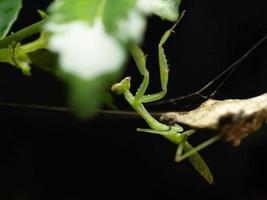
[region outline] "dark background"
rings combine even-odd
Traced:
[[[115,115],[104,119],[100,116],[84,122],[80,122],[67,112],[59,112],[22,108],[13,108],[0,106],[0,144],[1,166],[0,177],[1,185],[0,189],[1,199],[23,200],[52,199],[62,199],[67,200],[111,198],[122,199],[189,199],[193,198],[208,199],[225,199],[262,200],[267,199],[267,157],[267,141],[266,126],[244,141],[239,147],[235,148],[224,142],[218,142],[201,152],[213,172],[215,179],[215,186],[209,186],[186,161],[177,165],[173,160],[176,147],[159,136],[135,133],[136,127],[147,127],[143,121]],[[267,33],[267,4],[265,0],[237,0],[233,1],[195,0],[184,0],[181,9],[186,9],[186,15],[176,29],[175,33],[165,46],[171,70],[168,97],[175,97],[194,92],[211,80],[241,56],[254,44]],[[34,68],[31,77],[25,77],[17,69],[1,63],[0,72],[0,101],[22,104],[65,106],[65,85],[49,74]],[[219,99],[252,97],[267,92],[267,45],[265,41],[254,53],[244,60],[214,97]],[[163,32],[172,25],[155,17],[150,19],[143,49],[148,53],[152,80],[151,92],[160,90],[157,67],[157,44]],[[38,20],[36,9],[45,9],[49,1],[35,1],[25,0],[22,12],[13,29],[15,31]],[[204,99],[194,98],[184,102],[150,108],[150,110],[185,110],[195,106]],[[126,74],[132,76],[133,80],[141,80],[131,61]],[[125,109],[130,109],[121,103],[121,98],[116,98],[118,105]]]

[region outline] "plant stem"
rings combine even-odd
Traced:
[[[14,64],[12,57],[13,52],[11,48],[2,48],[4,49],[0,49],[0,62],[4,62],[12,64]]]
[[[16,42],[20,41],[24,39],[40,32],[43,25],[45,24],[46,20],[47,19],[44,19],[27,27],[22,29],[15,33],[8,36],[1,40],[0,41],[0,48],[2,48],[8,46],[11,42],[15,41]]]
[[[47,48],[47,33],[42,32],[40,38],[39,38],[36,40],[27,44],[22,45],[21,47],[24,51],[26,53],[30,53],[36,51],[40,49],[44,49]]]

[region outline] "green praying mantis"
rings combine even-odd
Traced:
[[[146,66],[146,57],[141,48],[136,45],[130,45],[130,51],[133,58],[141,75],[143,76],[143,80],[135,94],[130,91],[131,87],[131,78],[127,77],[118,83],[114,84],[111,89],[113,93],[114,92],[118,94],[124,95],[124,97],[129,104],[146,122],[151,129],[138,128],[137,131],[158,134],[164,137],[173,143],[178,146],[175,158],[175,161],[178,162],[186,158],[190,161],[195,169],[211,184],[213,183],[213,177],[206,163],[197,152],[215,141],[219,139],[220,136],[213,137],[210,139],[199,145],[195,148],[190,145],[187,141],[188,137],[195,133],[195,129],[183,131],[185,130],[180,125],[176,124],[170,126],[162,123],[157,120],[148,112],[144,106],[144,104],[160,100],[166,95],[167,91],[167,87],[169,75],[169,71],[166,57],[163,46],[166,42],[172,33],[178,22],[164,33],[158,45],[158,58],[160,75],[161,87],[162,91],[154,94],[145,94],[149,84],[149,72]]]

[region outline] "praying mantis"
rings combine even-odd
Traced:
[[[155,119],[145,108],[144,104],[160,100],[166,95],[169,75],[169,71],[166,57],[163,46],[165,44],[172,33],[178,22],[168,30],[164,33],[158,45],[158,57],[160,77],[161,87],[162,91],[154,94],[145,94],[149,84],[149,72],[146,65],[146,57],[141,48],[134,44],[130,45],[130,51],[133,58],[140,74],[144,77],[140,85],[135,94],[130,91],[131,87],[131,77],[127,77],[122,80],[118,83],[112,85],[111,90],[113,92],[124,96],[129,105],[144,119],[150,128],[151,129],[138,128],[137,131],[158,134],[169,140],[171,142],[178,146],[175,158],[175,161],[179,162],[187,157],[193,166],[199,173],[203,177],[211,184],[213,183],[213,177],[206,163],[197,152],[198,151],[218,139],[217,136],[215,138],[213,137],[195,148],[190,145],[187,141],[188,137],[197,132],[193,129],[184,131],[183,127],[177,124],[172,125],[170,126],[162,123]]]

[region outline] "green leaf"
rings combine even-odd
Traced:
[[[28,54],[28,55],[30,59],[33,64],[39,66],[37,67],[47,72],[55,73],[56,72],[57,62],[57,56],[51,52],[43,49],[37,51],[35,51]]]
[[[20,10],[22,6],[22,0],[0,0],[0,39],[4,38],[6,36],[10,29],[12,25],[15,21],[16,20]]]
[[[95,17],[96,17],[98,9],[102,0],[78,0],[72,1],[74,0],[61,0],[53,2],[49,8],[49,13],[51,14],[50,19],[50,21],[53,21],[57,23],[64,23],[76,20],[82,20],[87,21],[87,22],[92,24]]]
[[[182,0],[161,0],[161,4],[165,4],[161,7],[163,8],[155,9],[154,13],[159,16],[163,19],[169,20],[170,21],[174,21],[178,20],[179,16],[179,8],[181,1]]]
[[[135,5],[136,0],[116,0],[116,3],[114,3],[114,0],[106,0],[105,8],[103,10],[102,17],[107,31],[112,33],[116,33],[118,28],[118,24],[124,19],[128,17],[129,12]]]
[[[107,90],[106,89],[110,80],[115,81],[113,74],[118,75],[126,59],[126,41],[119,40],[116,33],[119,32],[120,22],[127,18],[129,10],[135,5],[135,0],[116,0],[115,4],[113,0],[60,0],[53,3],[49,9],[50,16],[46,28],[50,35],[49,49],[58,54],[59,62],[58,62],[61,73],[61,78],[65,80],[69,87],[69,99],[70,105],[79,117],[84,118],[88,115],[90,116],[106,99]]]
[[[160,17],[165,20],[172,21],[176,21],[179,17],[179,8],[181,1],[182,0],[138,0],[138,6],[140,10],[148,14],[154,14]]]
[[[188,158],[191,163],[198,173],[210,184],[214,184],[214,181],[213,176],[208,166],[199,154],[197,152]],[[184,148],[184,152],[186,152],[190,151],[194,149],[187,141]]]
[[[101,99],[103,99],[105,92],[104,94],[103,87],[103,80],[99,79],[87,81],[85,81],[81,79],[73,77],[72,80],[69,80],[69,88],[68,86],[69,94],[69,105],[74,112],[79,118],[84,119],[91,116],[101,104],[102,103]]]
[[[58,75],[67,81],[68,98],[68,102],[71,109],[77,117],[81,119],[85,119],[89,117],[92,117],[96,110],[103,104],[107,105],[111,104],[112,98],[108,95],[110,83],[110,81],[118,77],[122,72],[117,72],[103,75],[92,80],[83,80],[78,77],[71,74],[66,74],[60,70],[57,71]]]
[[[142,41],[146,25],[146,17],[150,14],[156,14],[165,19],[174,20],[178,18],[178,7],[181,0],[163,0],[149,1],[148,6],[150,10],[149,12],[143,11],[137,4],[140,0],[59,0],[53,2],[48,10],[50,16],[44,29],[49,32],[50,36],[48,44],[48,49],[57,54],[59,59],[59,67],[62,72],[62,78],[70,85],[70,103],[77,113],[83,116],[92,112],[98,107],[105,98],[102,92],[104,93],[108,80],[101,80],[105,77],[113,81],[115,81],[106,75],[108,73],[114,73],[121,70],[126,59],[127,51],[127,46],[131,43],[138,43]],[[69,76],[76,76],[75,80]],[[96,71],[101,71],[100,73],[93,73]],[[159,3],[160,7],[154,3]]]
[[[99,17],[103,20],[105,27],[108,32],[116,32],[119,23],[122,19],[126,18],[130,9],[134,7],[136,0],[116,0],[116,2],[113,0],[60,0],[55,2],[51,5],[49,9],[49,13],[52,14],[50,20],[59,23],[64,23],[79,20],[85,21],[92,25],[95,19]]]

